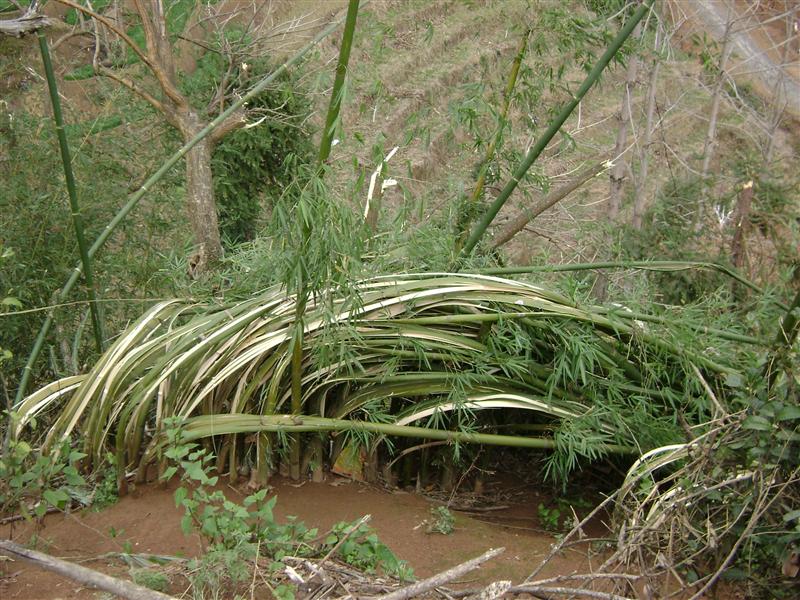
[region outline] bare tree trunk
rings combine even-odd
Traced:
[[[731,54],[733,37],[732,33],[734,18],[731,8],[728,15],[723,40],[723,47],[718,66],[717,80],[714,88],[707,132],[704,146],[701,173],[703,180],[707,178],[708,173],[716,145],[716,134],[719,110],[722,93],[726,78],[726,71],[728,60]]]
[[[9,540],[0,540],[0,553],[16,559],[27,561],[38,567],[58,574],[88,587],[99,589],[129,600],[175,600],[171,596],[143,587],[131,582],[118,579],[97,571],[47,555],[43,553],[28,549]]]
[[[618,116],[619,126],[613,156],[615,164],[610,174],[610,194],[608,208],[608,216],[610,221],[615,221],[618,217],[621,206],[622,190],[627,167],[624,157],[628,141],[628,132],[633,121],[631,106],[631,92],[636,82],[639,61],[636,55],[630,56],[626,77],[625,89],[622,100],[622,104]],[[634,39],[640,40],[642,32],[642,24],[639,23],[633,33]]]
[[[193,147],[186,155],[186,192],[187,210],[196,245],[196,251],[190,261],[190,274],[200,273],[210,268],[221,259],[223,253],[219,231],[217,211],[214,196],[211,162],[212,147],[210,140],[204,139]],[[185,129],[184,137],[188,141],[202,129],[196,117],[192,115],[193,124]]]
[[[656,104],[657,89],[661,63],[661,58],[658,53],[663,50],[662,45],[666,36],[659,25],[657,30],[655,44],[657,53],[652,62],[648,86],[646,113],[646,121],[640,146],[640,165],[639,174],[635,184],[634,202],[632,220],[632,227],[639,231],[643,224],[643,219],[647,206],[645,193],[649,171],[650,145],[651,145]]]
[[[766,143],[763,153],[765,170],[769,167],[774,150],[776,135],[781,123],[786,105],[786,67],[790,61],[790,51],[793,45],[788,42],[797,35],[794,31],[798,9],[794,8],[786,17],[786,41],[782,49],[780,72],[773,89],[772,98],[772,105],[773,109],[768,126]]]

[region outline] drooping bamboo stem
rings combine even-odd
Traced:
[[[477,204],[484,189],[487,172],[505,130],[513,93],[519,73],[520,67],[526,52],[531,29],[526,29],[522,37],[519,49],[515,57],[504,94],[503,106],[496,132],[487,150],[472,194],[466,212],[467,217],[461,226],[457,242],[459,246],[463,244],[469,231],[471,220],[472,211]]]
[[[322,134],[319,153],[319,164],[323,163],[329,158],[336,123],[339,117],[345,81],[354,35],[360,0],[349,0],[348,7],[334,83],[325,125]]]
[[[86,285],[95,343],[98,352],[102,353],[104,349],[104,341],[103,324],[99,306],[97,301],[92,268],[84,231],[83,217],[81,212],[73,170],[71,154],[66,135],[60,99],[46,36],[40,29],[37,35],[49,93],[60,152],[67,191],[69,199],[73,226],[79,250],[83,273]]]
[[[472,232],[462,251],[462,256],[467,256],[473,251],[495,217],[511,195],[527,172],[562,126],[589,90],[599,79],[601,74],[631,34],[636,26],[650,10],[654,0],[645,0],[634,13],[607,49],[588,75],[573,98],[564,106],[559,114],[551,123],[543,135],[533,146],[526,157],[514,172],[510,180],[483,216]]]
[[[137,205],[140,200],[197,144],[223,123],[228,117],[261,92],[291,67],[297,63],[324,39],[338,28],[343,21],[338,20],[326,27],[289,59],[260,81],[248,92],[236,100],[163,163],[161,167],[147,179],[137,191],[133,193],[125,204],[103,230],[88,251],[88,257],[93,258],[118,226]],[[15,397],[15,406],[23,400],[32,373],[33,365],[37,360],[53,321],[53,311],[51,310],[42,325],[22,373]],[[56,296],[55,303],[63,302],[81,276],[82,266],[78,264],[65,284]]]
[[[608,261],[592,263],[579,263],[556,265],[539,265],[475,269],[474,273],[486,275],[508,275],[544,272],[558,272],[585,271],[605,269],[635,269],[661,271],[676,271],[692,269],[710,269],[730,277],[758,294],[765,294],[762,289],[729,267],[716,263],[697,261]],[[774,305],[784,310],[788,310],[788,306],[781,302],[774,300]]]
[[[447,430],[407,425],[306,416],[298,417],[294,415],[218,415],[194,417],[187,420],[182,428],[184,441],[192,441],[212,435],[223,435],[233,433],[284,432],[288,433],[311,432],[331,432],[360,431],[393,436],[501,446],[546,449],[556,449],[557,443],[553,438],[543,437],[509,436],[505,435]],[[614,444],[603,444],[598,447],[606,452],[614,454],[639,454],[636,448]]]

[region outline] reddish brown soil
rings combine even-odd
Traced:
[[[475,519],[456,512],[456,531],[450,535],[428,534],[422,522],[429,517],[433,503],[415,494],[400,492],[392,493],[362,484],[337,479],[323,484],[305,483],[298,487],[286,481],[276,480],[273,491],[278,497],[276,516],[280,521],[293,514],[308,525],[324,529],[341,520],[352,521],[366,514],[372,514],[371,523],[381,539],[401,558],[409,561],[418,578],[431,575],[498,546],[506,547],[505,553],[464,580],[476,583],[502,579],[523,580],[549,551],[554,538],[537,529],[536,508],[539,502],[533,496],[530,503],[513,506],[503,511],[490,511]],[[128,541],[134,552],[184,556],[195,555],[201,548],[196,536],[185,536],[180,529],[181,511],[175,508],[171,491],[155,485],[140,488],[110,507],[100,512],[88,510],[77,514],[48,516],[40,533],[37,549],[118,576],[127,577],[127,569],[117,562],[97,557],[109,552],[120,552]],[[22,563],[0,563],[0,596],[5,600],[62,599],[97,599],[97,593],[68,580]],[[588,558],[583,552],[567,551],[550,565],[543,575],[588,568]],[[33,531],[29,526],[17,524],[0,527],[0,536],[25,544],[31,543]],[[224,490],[231,499],[241,497],[232,487]],[[486,521],[500,518],[511,526]]]

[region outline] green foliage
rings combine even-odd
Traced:
[[[427,529],[428,533],[439,533],[443,535],[450,535],[455,530],[455,519],[451,511],[445,506],[439,506],[430,509],[432,519]]]
[[[12,249],[15,255],[4,258],[0,270],[0,295],[14,297],[30,310],[54,305],[55,292],[70,275],[78,259],[57,144],[51,120],[18,110],[5,125],[0,114],[0,167],[0,221],[4,253]],[[112,106],[120,113],[112,117],[67,126],[68,140],[73,152],[73,164],[88,242],[96,237],[138,180],[137,167],[162,160],[167,142],[159,127],[145,129],[140,126],[153,115],[145,105],[102,79],[98,81],[95,99],[99,106]],[[141,310],[141,303],[107,302],[108,297],[128,298],[165,293],[153,283],[172,252],[179,252],[184,243],[180,226],[183,212],[177,208],[182,199],[178,193],[179,176],[172,174],[163,188],[153,190],[139,211],[120,227],[119,242],[93,260],[95,275],[110,331]],[[86,297],[79,291],[67,301],[78,301],[55,311],[56,326],[44,345],[50,361],[39,361],[34,367],[34,381],[77,372],[92,355],[83,348],[87,307],[79,302]],[[10,389],[14,387],[44,315],[43,311],[17,315],[0,315],[0,346],[14,354],[3,366]],[[120,128],[104,129],[120,122]],[[115,282],[109,293],[109,281]]]
[[[134,582],[138,585],[160,592],[165,592],[169,586],[170,580],[166,574],[160,571],[150,568],[136,568],[131,570],[131,575]]]
[[[102,510],[116,503],[119,500],[116,474],[115,458],[113,454],[109,453],[106,458],[108,466],[104,469],[96,473],[92,495],[91,505],[94,510]]]
[[[32,449],[28,442],[9,440],[0,458],[0,514],[12,511],[17,511],[28,519],[41,518],[51,507],[61,510],[67,509],[75,498],[88,504],[87,483],[78,470],[78,464],[86,455],[75,450],[71,450],[68,442],[63,443],[59,452],[43,455]],[[15,418],[13,414],[8,418],[12,424]]]
[[[241,128],[227,135],[214,149],[212,159],[215,198],[218,206],[221,232],[229,246],[254,239],[262,206],[273,206],[298,174],[298,167],[313,162],[314,150],[306,123],[312,111],[311,101],[301,88],[297,77],[287,73],[247,104],[252,127]],[[181,87],[196,108],[211,112],[221,108],[212,103],[222,80],[227,83],[223,88],[223,97],[248,88],[275,68],[269,57],[255,58],[246,63],[230,64],[226,55],[218,51],[224,45],[244,45],[249,41],[237,29],[225,32],[225,37],[198,59],[194,73],[181,75]]]
[[[379,568],[386,575],[405,581],[413,580],[413,572],[406,562],[399,560],[389,548],[379,540],[377,534],[366,524],[358,521],[354,523],[340,522],[334,525],[325,540],[325,546],[336,549],[337,556],[343,561],[368,573],[375,573]]]
[[[586,7],[597,15],[604,18],[608,18],[615,15],[626,14],[625,9],[632,4],[623,0],[583,0],[583,2]],[[632,8],[627,11],[630,12]]]
[[[645,259],[664,260],[719,260],[721,248],[712,249],[703,246],[703,230],[696,226],[701,199],[705,189],[702,181],[695,177],[671,181],[663,187],[658,197],[644,218],[642,230],[638,231],[627,227],[621,237],[623,257],[635,260]],[[661,272],[652,274],[650,278],[662,301],[671,304],[687,304],[698,301],[712,294],[730,282],[722,274],[693,270],[684,270],[673,272]]]
[[[217,489],[218,476],[212,474],[214,457],[197,444],[184,442],[179,419],[168,419],[166,425],[167,445],[162,456],[169,464],[161,479],[168,480],[179,474],[181,484],[174,492],[175,504],[185,510],[181,525],[185,534],[198,533],[205,542],[205,553],[188,565],[195,596],[209,594],[216,599],[227,586],[240,584],[251,576],[250,562],[258,556],[272,558],[274,568],[280,568],[280,561],[285,557],[323,556],[334,550],[340,559],[360,569],[373,572],[380,568],[385,574],[403,579],[409,579],[413,574],[404,561],[399,560],[361,520],[353,523],[342,522],[335,524],[320,545],[318,531],[291,517],[283,524],[276,522],[273,512],[278,497],[266,498],[267,490],[262,489],[244,498],[241,504],[229,500],[221,490]],[[280,590],[288,598],[292,592],[290,586]]]
[[[542,503],[539,503],[537,509],[537,516],[542,527],[548,531],[557,532],[561,530],[561,511],[559,507],[549,507]]]

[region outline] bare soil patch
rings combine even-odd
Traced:
[[[537,517],[538,497],[531,496],[504,509],[468,515],[456,511],[456,529],[451,535],[427,534],[425,522],[436,503],[419,495],[401,491],[389,491],[339,478],[329,478],[328,482],[294,484],[288,480],[276,479],[271,493],[277,494],[276,518],[282,521],[291,515],[322,531],[342,520],[351,521],[368,514],[372,515],[371,523],[382,541],[413,567],[417,578],[429,576],[483,553],[490,548],[504,546],[507,551],[459,583],[470,587],[502,579],[522,581],[545,556],[554,540],[551,534],[543,531]],[[133,552],[189,557],[201,552],[200,540],[195,536],[185,536],[180,529],[181,510],[175,508],[171,489],[153,484],[140,487],[114,505],[102,511],[85,510],[79,513],[49,515],[38,533],[37,549],[119,577],[128,577],[127,568],[119,561],[107,556],[129,545]],[[0,572],[0,597],[11,600],[97,599],[97,592],[26,564],[4,563]],[[544,575],[589,569],[590,561],[584,550],[569,550],[550,564]],[[35,532],[31,525],[15,523],[0,527],[0,536],[25,544],[30,543]],[[230,499],[239,499],[242,495],[232,487],[222,487]],[[181,590],[173,589],[172,593],[179,595]]]

